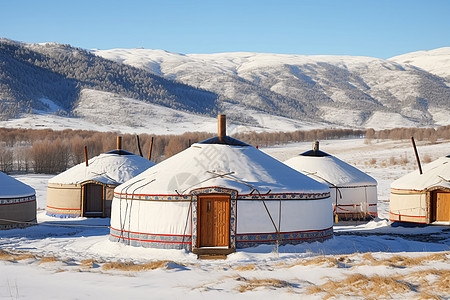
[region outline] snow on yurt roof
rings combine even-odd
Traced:
[[[347,163],[341,160],[336,157],[323,152],[318,149],[318,143],[316,143],[317,149],[305,152],[287,160],[283,163],[305,174],[318,181],[326,183],[330,186],[364,186],[371,185],[369,186],[377,185],[377,181],[372,177]]]
[[[423,174],[420,174],[418,170],[412,172],[394,181],[391,185],[391,189],[406,190],[415,190],[419,191],[426,190],[433,187],[442,187],[450,189],[450,155],[442,157],[428,164],[423,166]]]
[[[0,198],[17,198],[31,196],[35,194],[35,190],[31,187],[14,178],[9,176],[4,173],[0,172]]]
[[[149,168],[155,165],[155,163],[135,154],[122,150],[114,150],[95,157],[88,161],[88,166],[86,166],[84,162],[77,165],[50,179],[48,183],[71,184],[77,184],[92,180],[106,184],[117,185],[122,183],[134,177]]]
[[[219,187],[237,190],[240,195],[246,195],[252,193],[254,187],[262,194],[296,193],[311,194],[329,193],[328,187],[292,169],[275,159],[255,148],[232,138],[226,137],[224,141],[219,142],[218,138],[213,138],[200,143],[194,144],[189,148],[169,158],[116,188],[115,193],[124,194],[147,195],[167,195],[188,194],[195,189],[209,187]]]

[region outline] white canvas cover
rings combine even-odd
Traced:
[[[202,144],[198,143],[142,173],[131,180],[117,187],[115,193],[126,193],[160,195],[167,195],[188,194],[195,189],[214,186],[227,188],[235,190],[240,194],[250,194],[255,187],[261,194],[292,193],[328,193],[329,189],[324,185],[286,166],[270,156],[251,146],[245,147],[217,144]],[[219,175],[228,174],[225,179]],[[237,180],[229,179],[230,176]]]
[[[19,181],[14,178],[9,176],[2,172],[0,172],[0,198],[15,198],[26,197],[30,196],[35,195],[35,190],[31,187]]]
[[[448,156],[442,157],[428,164],[423,166],[423,174],[420,174],[418,170],[416,170],[394,181],[391,185],[391,189],[399,190],[412,191],[424,191],[436,187],[441,187],[445,188],[450,189],[450,155]]]
[[[132,178],[147,169],[155,165],[155,163],[135,154],[120,155],[115,153],[104,153],[89,160],[87,168],[84,162],[77,165],[50,179],[48,183],[67,184],[79,184],[88,181],[95,181],[110,185],[118,185]]]
[[[369,219],[377,215],[377,182],[374,178],[343,161],[334,156],[328,154],[317,149],[303,153],[285,161],[285,164],[302,173],[329,186],[332,190],[331,194],[332,202],[336,212],[340,219]]]
[[[331,187],[332,186],[344,187],[351,186],[376,186],[377,182],[374,178],[332,155],[326,156],[308,156],[298,155],[285,161],[285,164],[319,181],[327,184]]]

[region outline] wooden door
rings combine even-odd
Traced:
[[[89,216],[103,216],[104,196],[104,189],[102,185],[90,183],[85,185],[84,186],[84,190],[83,194],[84,198],[84,215]]]
[[[230,231],[230,196],[221,194],[213,194],[209,195],[199,196],[198,215],[198,247],[229,247]]]
[[[450,193],[446,192],[441,192],[437,191],[432,193],[432,222],[436,221],[440,221],[449,222],[450,220]]]

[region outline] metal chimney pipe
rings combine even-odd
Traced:
[[[319,141],[315,141],[313,144],[313,150],[314,152],[318,152],[319,150]]]
[[[218,115],[218,136],[220,141],[223,142],[226,136],[226,115]]]
[[[117,150],[121,150],[122,148],[122,138],[121,136],[117,136]]]

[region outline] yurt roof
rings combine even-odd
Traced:
[[[254,193],[254,188],[262,194],[283,194],[288,193],[317,194],[330,192],[328,187],[296,171],[257,149],[239,141],[228,138],[215,138],[194,144],[190,147],[174,156],[169,158],[116,188],[114,193],[141,195],[187,195],[194,189],[210,187],[219,187],[237,190],[240,195],[246,195]]]
[[[429,189],[435,187],[442,187],[450,189],[450,155],[442,157],[422,167],[423,171],[423,174],[420,174],[418,169],[396,180],[391,184],[391,188],[395,189],[404,190],[415,190],[420,191]]]
[[[35,190],[31,187],[12,177],[0,172],[0,198],[17,198],[31,196],[35,194]]]
[[[371,185],[369,186],[377,185],[377,181],[372,177],[347,163],[333,156],[319,150],[317,151],[311,150],[284,161],[285,164],[319,181],[326,183],[330,186],[336,186],[340,187],[349,186],[364,186]]]
[[[50,179],[48,183],[71,184],[77,184],[89,181],[97,181],[105,184],[118,185],[134,177],[149,168],[155,165],[155,163],[135,154],[122,150],[114,150],[95,157],[88,161],[88,166],[83,162]]]

